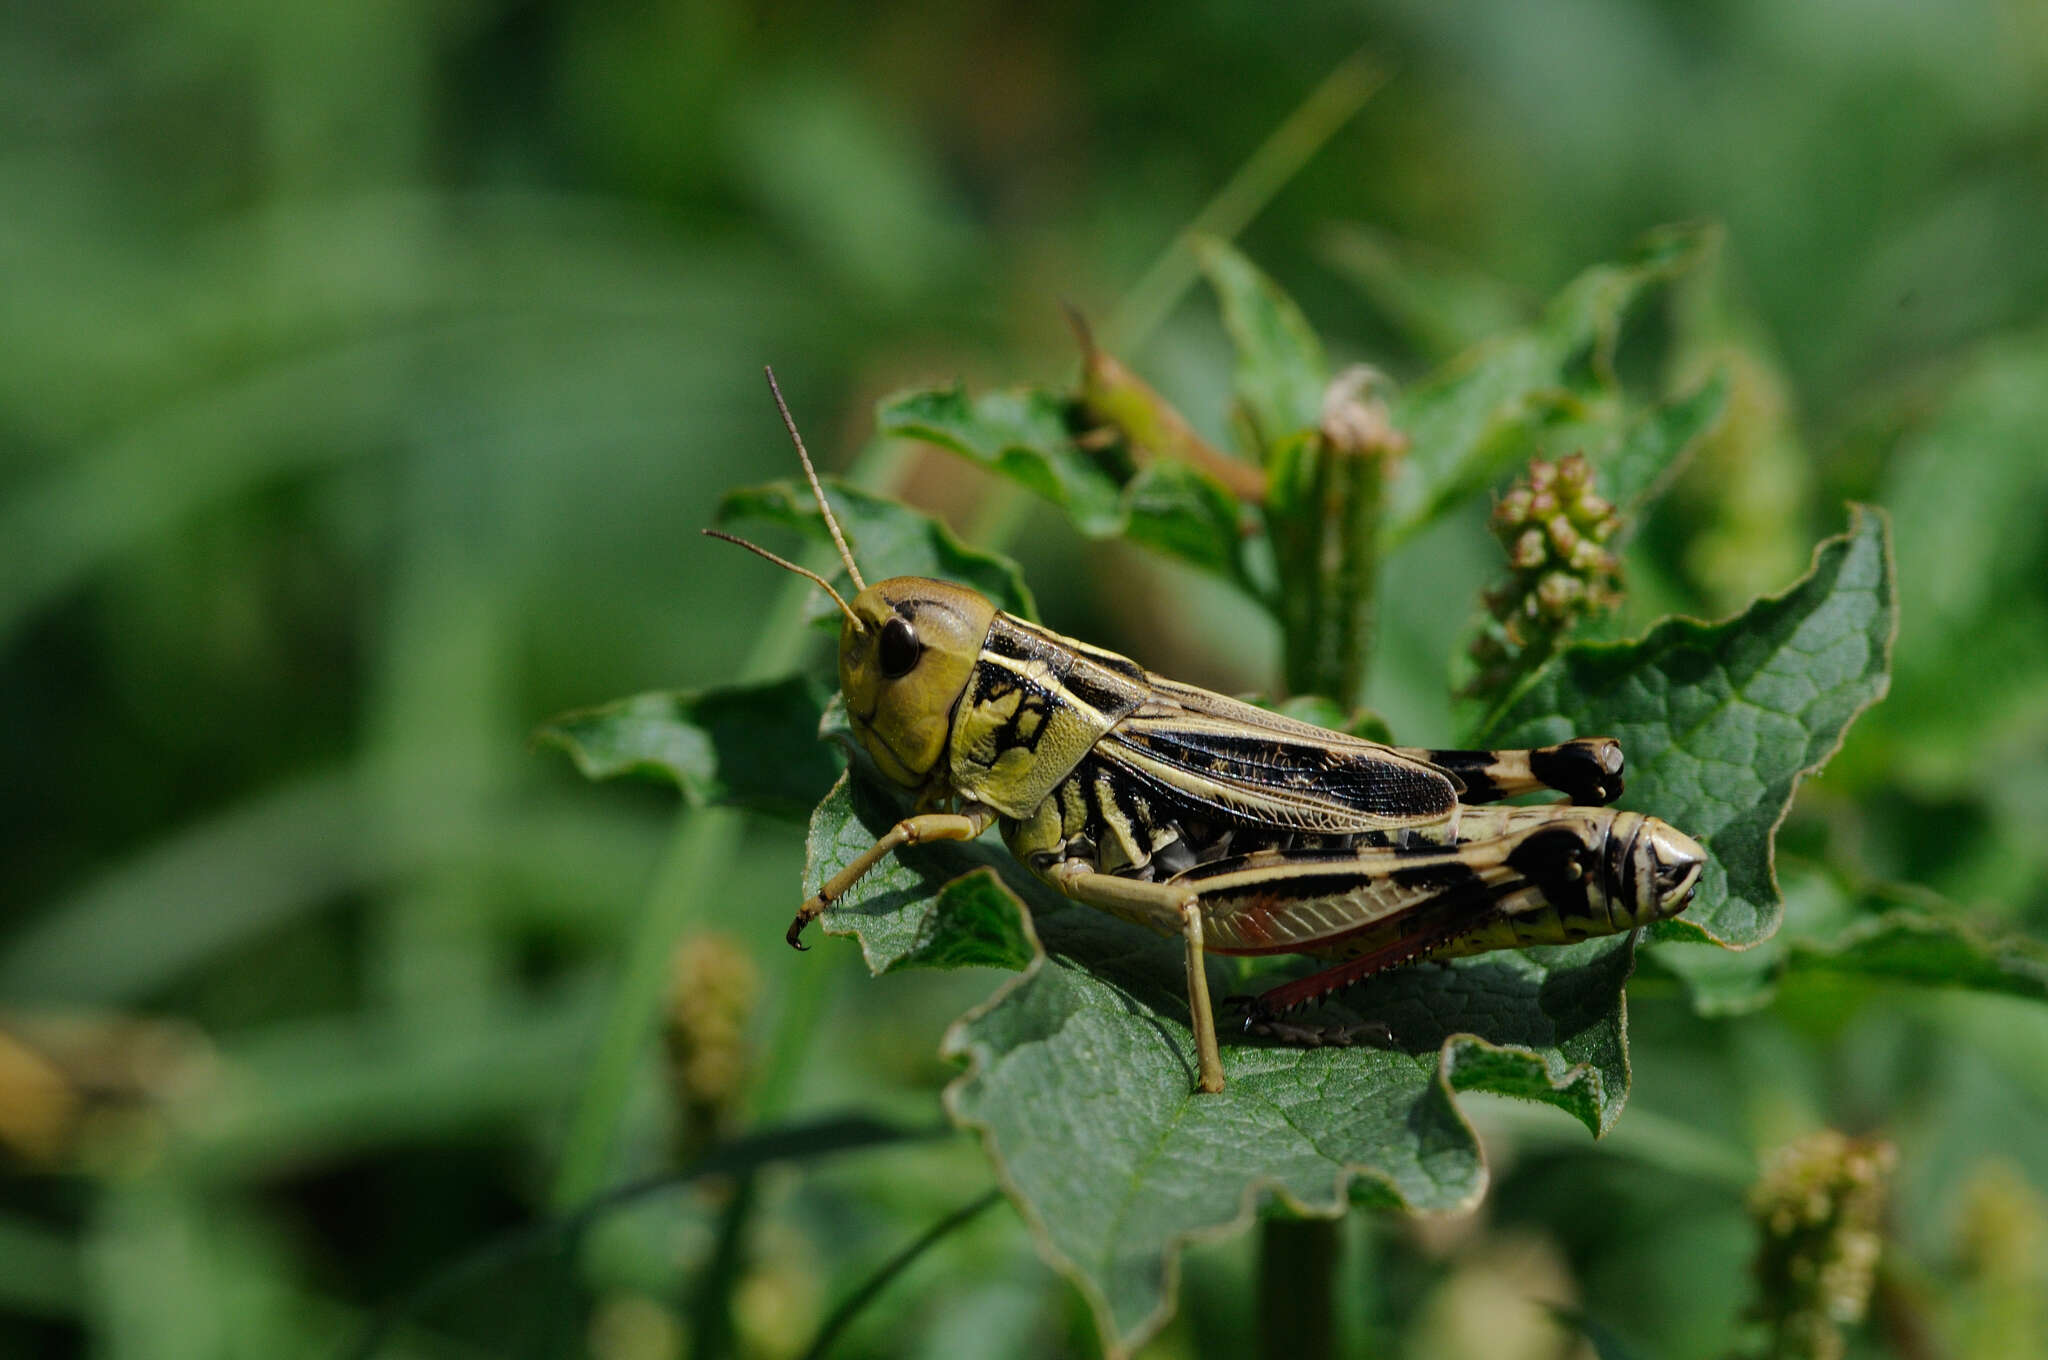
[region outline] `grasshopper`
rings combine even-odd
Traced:
[[[1392,747],[1322,728],[1145,671],[1135,662],[1002,612],[977,592],[950,582],[902,576],[867,586],[831,510],[771,369],[768,382],[855,591],[850,603],[823,577],[732,536],[706,530],[813,580],[842,611],[837,673],[853,735],[883,777],[915,796],[915,809],[804,901],[785,937],[800,950],[803,929],[889,854],[906,845],[975,838],[993,824],[1020,863],[1065,896],[1183,941],[1199,1090],[1220,1093],[1225,1085],[1204,955],[1312,954],[1334,965],[1248,1000],[1247,1029],[1313,1042],[1318,1032],[1287,1027],[1278,1017],[1400,963],[1615,934],[1676,915],[1688,905],[1706,859],[1701,845],[1659,819],[1605,806],[1622,792],[1623,751],[1613,738],[1579,738],[1541,749],[1484,751]],[[1506,797],[1547,788],[1568,802],[1516,807],[1484,806]]]

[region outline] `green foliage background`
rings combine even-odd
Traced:
[[[770,678],[820,654],[763,563],[696,537],[727,489],[788,475],[791,459],[757,372],[772,360],[823,463],[843,469],[875,432],[874,400],[907,387],[1069,384],[1076,360],[1057,302],[1102,319],[1342,54],[1365,45],[1392,79],[1273,198],[1237,242],[1301,304],[1334,364],[1367,358],[1406,382],[1536,315],[1539,302],[1661,221],[1716,219],[1727,234],[1713,265],[1637,319],[1615,361],[1630,379],[1727,380],[1728,416],[1631,545],[1624,634],[1672,611],[1717,618],[1792,582],[1852,498],[1891,512],[1901,616],[1892,691],[1798,798],[1780,839],[1785,928],[1751,955],[1653,950],[1630,986],[1633,1093],[1601,1143],[1558,1110],[1467,1097],[1495,1182],[1477,1218],[1418,1226],[1375,1212],[1346,1220],[1338,1322],[1361,1352],[1450,1356],[1560,1343],[1538,1301],[1571,1303],[1653,1356],[1718,1356],[1738,1337],[1751,1238],[1739,1204],[1757,1154],[1825,1123],[1897,1141],[1897,1294],[1955,1355],[2048,1353],[2048,1019],[2022,953],[1989,959],[1895,923],[1901,905],[1990,937],[2048,935],[2048,262],[2048,17],[2027,3],[1441,5],[1051,11],[406,0],[354,5],[99,1],[0,13],[0,741],[7,759],[0,883],[0,1354],[324,1356],[468,1248],[682,1158],[653,1046],[611,1071],[597,1040],[650,926],[730,934],[759,966],[749,1110],[786,1121],[853,1109],[912,1128],[938,1121],[939,1037],[1000,975],[905,973],[870,982],[850,947],[782,948],[803,854],[797,823],[713,809],[678,822],[672,792],[587,784],[524,742],[540,719],[625,693]],[[656,1357],[721,1346],[705,1297],[725,1297],[743,1354],[791,1354],[888,1254],[992,1181],[978,1148],[959,1136],[805,1162],[722,1196],[678,1191],[605,1216],[570,1249],[534,1252],[450,1288],[383,1353]],[[1216,689],[1274,689],[1279,638],[1260,612],[1188,568],[1080,536],[952,457],[892,444],[865,465],[974,541],[1006,532],[1049,624]],[[841,1355],[1085,1354],[1101,1344],[1087,1305],[1001,1207],[946,1240],[856,1321]],[[1457,735],[1447,666],[1499,561],[1479,500],[1399,544],[1384,568],[1370,700],[1406,741]],[[1223,443],[1236,361],[1214,304],[1192,295],[1120,355]],[[1189,1253],[1184,1307],[1146,1354],[1233,1357],[1255,1349],[1252,1246],[1243,1237]],[[792,752],[761,796],[790,805],[811,753]],[[744,1202],[748,1250],[722,1267],[713,1246]],[[610,1081],[624,1113],[593,1137],[590,1090]]]

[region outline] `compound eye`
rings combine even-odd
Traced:
[[[912,626],[899,615],[889,619],[883,626],[880,637],[878,659],[884,677],[892,680],[906,676],[917,663],[922,650]]]

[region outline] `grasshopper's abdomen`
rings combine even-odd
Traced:
[[[1565,943],[1624,931],[1677,913],[1688,901],[1705,854],[1696,844],[1657,819],[1616,809],[1547,807],[1463,809],[1452,835],[1439,842],[1416,837],[1404,846],[1327,854],[1263,853],[1236,857],[1198,868],[1179,879],[1202,893],[1209,947],[1223,953],[1303,953],[1332,958],[1357,958],[1408,939],[1414,957],[1447,957],[1503,948]]]
[[[1546,807],[1465,809],[1448,840],[1342,854],[1261,853],[1203,866],[1179,879],[1200,893],[1207,947],[1223,954],[1303,953],[1347,963],[1272,991],[1260,1000],[1269,1012],[1294,1008],[1390,967],[1424,958],[1450,958],[1505,948],[1565,944],[1624,931],[1675,915],[1689,903],[1706,856],[1700,845],[1656,818],[1609,808]]]

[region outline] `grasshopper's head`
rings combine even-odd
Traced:
[[[857,592],[850,605],[824,577],[733,536],[706,529],[704,533],[737,544],[813,581],[828,593],[843,614],[838,665],[841,688],[855,737],[887,778],[909,789],[922,789],[945,773],[937,768],[944,753],[954,707],[967,686],[997,609],[974,590],[943,581],[905,576],[866,585],[826,497],[770,369],[767,379],[811,486],[821,514]]]
[[[854,598],[840,631],[839,680],[854,734],[884,775],[907,788],[921,788],[930,781],[944,753],[954,708],[969,682],[996,610],[991,602],[973,590],[947,582],[917,577],[896,577],[865,589]]]

